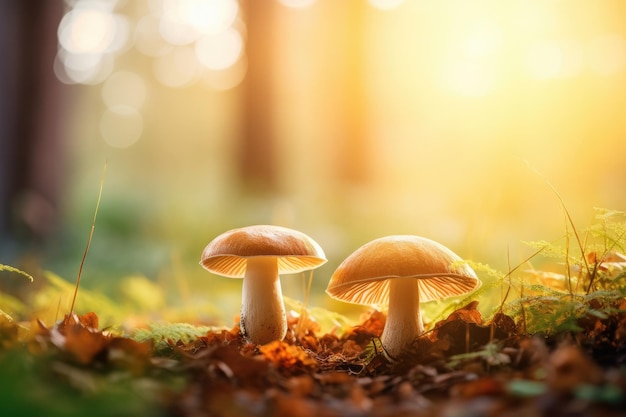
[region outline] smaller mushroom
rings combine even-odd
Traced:
[[[391,357],[399,357],[423,331],[423,324],[420,311],[420,302],[438,300],[471,292],[480,286],[480,282],[474,271],[457,255],[446,247],[432,240],[423,237],[410,235],[394,235],[377,239],[365,244],[350,255],[340,264],[332,276],[326,291],[331,298],[351,303],[375,306],[388,306],[387,320],[381,336],[382,345]]]
[[[200,264],[210,272],[223,276],[234,278],[243,278],[241,315],[240,320],[242,334],[250,341],[257,344],[264,344],[277,340],[282,340],[286,334],[287,328],[286,316],[279,275],[283,273],[295,273],[316,268],[327,262],[323,250],[312,238],[301,232],[284,227],[268,225],[254,225],[228,231],[218,236],[207,245],[202,254]]]

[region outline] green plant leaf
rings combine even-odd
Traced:
[[[576,397],[586,400],[601,403],[614,404],[618,404],[622,403],[624,399],[624,395],[621,389],[613,385],[608,384],[604,386],[597,386],[588,384],[584,384],[577,387],[575,391]]]
[[[515,379],[510,381],[507,385],[507,391],[511,394],[518,397],[534,397],[546,393],[548,389],[546,383],[538,381],[527,380],[519,379]]]
[[[331,311],[321,307],[308,307],[306,310],[309,317],[314,319],[320,326],[321,332],[324,333],[334,328],[338,334],[341,334],[354,325],[353,321],[347,317],[339,313]],[[286,308],[294,311],[299,314],[302,310],[303,306],[302,302],[286,296],[283,297]]]

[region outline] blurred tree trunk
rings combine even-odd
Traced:
[[[23,0],[0,1],[0,106],[0,242],[24,240],[28,243],[36,242],[46,238],[54,229],[57,222],[61,173],[63,169],[60,130],[61,115],[60,84],[55,78],[53,66],[57,45],[57,28],[63,12],[63,1]]]
[[[344,183],[356,185],[364,183],[368,180],[370,175],[371,151],[368,137],[367,120],[367,101],[365,73],[366,58],[365,53],[365,22],[368,5],[366,0],[350,0],[341,5],[344,18],[341,23],[346,28],[336,27],[337,32],[346,35],[337,40],[336,46],[342,50],[338,55],[344,57],[338,68],[338,76],[343,89],[339,91],[336,98],[338,102],[341,116],[339,130],[344,139],[337,143],[336,154],[337,163],[336,167],[338,176]]]
[[[241,182],[245,188],[261,191],[275,191],[278,185],[278,177],[274,120],[274,68],[275,63],[274,46],[275,20],[277,1],[265,2],[254,0],[247,0],[242,4],[246,19],[247,35],[247,51],[248,67],[247,74],[242,86],[244,90],[243,105],[243,114],[241,139],[239,143],[239,171]]]
[[[332,131],[337,133],[337,139],[327,151],[332,155],[333,170],[339,182],[357,185],[367,182],[370,176],[371,150],[367,128],[367,101],[365,71],[365,27],[368,4],[360,0],[324,4],[325,13],[312,34],[314,41],[326,45],[329,54],[320,58],[329,61],[315,68],[329,67],[332,72],[331,85],[314,86],[313,93],[329,101],[325,108],[331,112],[319,123],[332,123]],[[253,190],[276,191],[280,185],[280,168],[279,164],[275,113],[277,109],[290,112],[290,104],[277,101],[276,95],[277,43],[276,35],[280,21],[279,2],[267,3],[249,0],[243,3],[246,21],[248,70],[243,85],[243,109],[242,130],[239,146],[239,175],[244,188]]]

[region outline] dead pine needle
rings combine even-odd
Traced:
[[[69,314],[65,317],[68,318],[73,315],[75,303],[81,279],[83,269],[86,258],[90,247],[94,232],[97,215],[98,212],[102,194],[107,164],[107,161],[105,160],[101,178],[98,196],[91,227],[87,242],[81,261],[78,272],[77,277],[75,288]]]

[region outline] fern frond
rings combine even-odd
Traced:
[[[176,342],[180,341],[184,343],[188,343],[197,338],[205,335],[210,331],[217,330],[209,326],[196,326],[186,323],[155,323],[150,324],[148,329],[139,329],[134,332],[131,338],[139,342],[151,341],[154,345],[155,351],[161,351],[169,348],[168,339]]]
[[[30,282],[34,282],[34,278],[29,274],[17,268],[8,265],[0,264],[0,271],[6,271],[16,273],[20,275],[24,276],[30,280]]]

